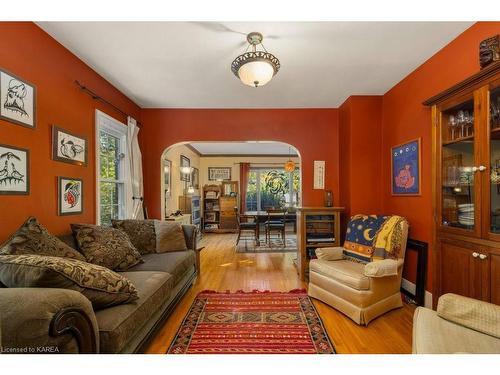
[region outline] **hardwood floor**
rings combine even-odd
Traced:
[[[296,253],[235,253],[234,248],[236,234],[209,234],[204,236],[201,245],[206,246],[201,253],[201,274],[193,286],[187,293],[147,348],[146,353],[165,353],[198,292],[207,289],[220,291],[255,290],[287,291],[297,288],[306,288],[307,284],[300,281],[292,261]],[[414,307],[407,304],[402,308],[390,312],[373,321],[366,327],[359,326],[339,312],[319,301],[313,299],[315,305],[329,335],[338,353],[411,353],[412,321]]]

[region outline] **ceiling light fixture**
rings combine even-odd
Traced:
[[[247,35],[247,40],[249,44],[245,53],[235,58],[231,65],[232,72],[246,85],[255,87],[259,87],[267,84],[280,69],[280,63],[278,59],[266,50],[262,43],[263,37],[261,33],[253,32]],[[263,50],[256,50],[259,44]],[[252,51],[247,50],[252,47]]]

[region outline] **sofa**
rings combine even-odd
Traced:
[[[413,324],[413,339],[412,350],[414,354],[442,354],[465,353],[477,354],[484,353],[500,353],[500,306],[450,293],[441,296],[438,301],[437,311],[422,307],[415,309]]]
[[[134,284],[138,291],[139,298],[132,302],[118,305],[95,311],[90,301],[78,291],[54,288],[7,288],[0,286],[0,346],[5,353],[140,353],[192,284],[199,272],[199,256],[196,245],[196,226],[183,224],[182,228],[188,250],[172,252],[148,254],[142,255],[144,262],[120,273]],[[71,247],[76,248],[73,235],[58,237]]]

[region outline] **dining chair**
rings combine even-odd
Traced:
[[[237,235],[236,246],[240,242],[242,232],[253,232],[254,239],[257,247],[260,245],[259,236],[259,226],[258,222],[257,217],[253,215],[239,214],[237,206],[235,210],[237,221],[238,237]]]
[[[264,224],[265,228],[266,241],[268,245],[270,245],[271,237],[271,232],[277,232],[280,236],[284,246],[286,246],[285,230],[286,226],[286,210],[282,209],[266,209],[267,215],[267,220]]]

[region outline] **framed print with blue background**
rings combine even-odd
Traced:
[[[395,146],[391,148],[391,191],[392,195],[410,196],[421,194],[421,176],[420,172],[421,164],[421,139],[419,138],[400,145]]]

